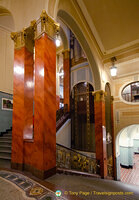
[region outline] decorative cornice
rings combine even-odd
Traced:
[[[104,90],[100,90],[98,91],[92,92],[92,94],[94,97],[94,101],[97,102],[105,101],[106,92],[102,91]]]
[[[41,14],[39,19],[36,21],[35,34],[35,39],[36,39],[40,38],[43,33],[46,33],[48,36],[49,37],[53,40],[55,38],[59,31],[59,27],[60,27],[58,23],[57,23],[49,16],[47,14],[45,10],[43,10]]]
[[[65,59],[69,59],[70,53],[70,49],[66,49],[62,51],[63,57]]]
[[[14,42],[14,46],[15,44],[14,48],[16,49],[19,49],[23,47],[25,47],[31,52],[33,52],[34,44],[34,29],[32,25],[27,28],[24,28],[22,31],[18,32],[12,32],[11,34],[11,38]]]

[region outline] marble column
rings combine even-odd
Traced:
[[[63,54],[63,61],[64,77],[64,105],[67,104],[68,113],[70,110],[70,64],[69,55],[70,51],[71,50],[67,49],[62,52]]]
[[[33,76],[33,46],[32,27],[27,28],[23,30],[23,31],[11,34],[11,37],[14,41],[15,46],[14,57],[14,72],[13,76],[14,81],[13,86],[13,123],[12,128],[13,126],[12,133],[12,168],[21,169],[23,168],[24,157],[24,153],[23,140],[24,137],[31,138],[33,137],[33,128],[32,130],[33,124],[33,94],[32,89],[30,86]],[[32,104],[32,108],[31,110],[31,106]]]
[[[116,153],[115,148],[115,142],[114,127],[114,123],[113,108],[113,103],[114,99],[112,95],[111,98],[111,124],[112,128],[111,126],[112,132],[112,150],[113,164],[113,175],[115,180],[116,178],[116,158],[115,151]]]
[[[35,32],[35,86],[34,105],[35,103],[34,110],[34,147],[32,150],[32,162],[29,161],[29,156],[26,162],[30,162],[32,169],[32,171],[36,171],[35,174],[41,178],[44,178],[53,174],[56,172],[56,47],[54,39],[59,27],[46,13],[44,10],[36,23]],[[27,157],[29,155],[26,150]]]
[[[99,91],[93,92],[94,98],[94,109],[95,127],[95,136],[96,154],[96,158],[98,162],[99,165],[100,163],[100,174],[102,178],[106,178],[107,176],[107,161],[106,144],[106,135],[105,118],[105,100],[104,95],[105,97],[105,92],[101,90]]]

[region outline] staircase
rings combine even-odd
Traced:
[[[12,136],[12,130],[10,129],[0,135],[0,168],[10,168],[11,164],[11,152]]]

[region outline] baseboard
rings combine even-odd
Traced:
[[[37,169],[34,167],[28,164],[24,164],[24,170],[32,173],[32,174],[40,179],[44,180],[45,179],[55,174],[56,174],[56,167],[53,168],[48,170],[41,170]]]

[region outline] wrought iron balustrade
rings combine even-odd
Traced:
[[[107,172],[109,177],[113,177],[114,173],[113,168],[113,160],[112,156],[110,156],[107,161]]]
[[[97,162],[97,160],[93,158],[80,153],[72,149],[64,147],[64,146],[57,144],[56,147],[56,159],[57,167],[60,168],[76,170],[78,171],[85,172],[93,174],[100,174],[100,167]]]

